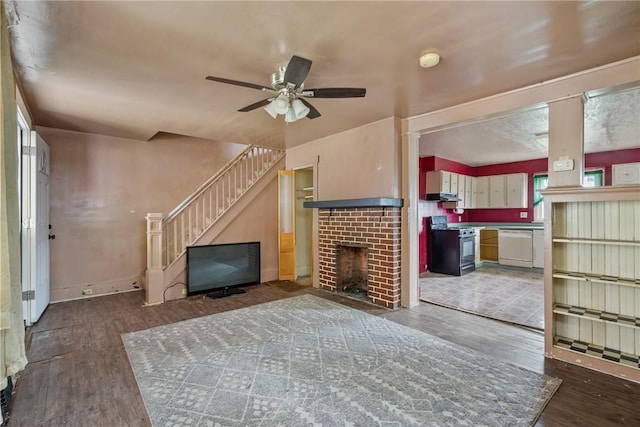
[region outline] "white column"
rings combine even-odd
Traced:
[[[147,305],[163,303],[164,272],[162,265],[162,221],[163,217],[162,213],[149,213],[146,215],[147,225],[147,263],[145,293],[145,302]]]
[[[419,180],[419,134],[415,132],[406,132],[408,121],[403,119],[402,126],[401,157],[402,165],[401,169],[402,177],[402,197],[405,203],[402,209],[401,280],[401,307],[412,307],[419,304],[419,269],[418,265],[419,255],[418,237],[419,233],[419,196],[418,192]]]
[[[578,95],[556,101],[549,102],[549,131],[548,154],[548,187],[573,186],[582,186],[584,167],[584,149],[583,142],[584,116],[583,95]]]

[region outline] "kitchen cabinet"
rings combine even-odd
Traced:
[[[635,381],[640,381],[640,250],[640,185],[623,187],[571,188],[555,188],[544,191],[545,205],[545,228],[552,231],[545,236],[549,259],[545,264],[545,354],[550,357]]]
[[[484,229],[480,231],[480,256],[481,260],[486,261],[498,262],[499,258],[498,237],[498,229]]]
[[[520,173],[474,177],[446,171],[429,171],[426,175],[426,194],[441,193],[455,194],[459,200],[454,202],[443,202],[443,207],[449,209],[462,208],[466,209],[477,208],[490,208],[494,209],[505,208],[527,208],[528,190],[528,177],[526,173]]]
[[[429,171],[426,175],[426,194],[441,193],[452,193],[451,188],[451,177],[452,173],[445,171]],[[457,183],[456,185],[456,189],[453,193],[457,192]]]
[[[458,174],[452,173],[452,184],[455,180],[456,184],[456,192],[458,199],[460,199],[457,203],[459,208],[467,208],[467,203],[465,190],[466,180],[466,176]]]
[[[502,208],[506,207],[506,192],[505,181],[506,183],[505,175],[490,175],[489,178],[489,208]]]
[[[466,209],[475,207],[474,199],[473,196],[475,184],[475,177],[454,173],[450,173],[450,187],[452,193],[456,194],[459,200],[454,202],[443,202],[443,207],[447,209],[463,208]],[[456,191],[453,191],[455,185]]]
[[[481,177],[477,177],[475,181],[476,183],[476,189],[475,208],[489,208],[489,176],[483,176]]]
[[[459,175],[455,173],[449,173],[449,193],[456,194],[458,194],[458,177]]]
[[[475,206],[476,179],[475,177],[469,176],[465,176],[465,202],[466,208],[474,208]]]
[[[505,175],[506,181],[506,208],[527,208],[528,190],[528,175],[525,173],[517,173],[513,174],[509,174]]]
[[[533,268],[544,268],[544,230],[533,230]]]

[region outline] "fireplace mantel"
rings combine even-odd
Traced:
[[[316,201],[303,202],[304,208],[318,208],[322,209],[345,208],[355,208],[378,207],[390,207],[399,208],[403,206],[403,199],[395,198],[387,198],[381,197],[379,198],[346,199],[340,200]]]

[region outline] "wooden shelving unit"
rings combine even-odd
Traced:
[[[301,196],[297,196],[305,200],[312,200],[314,199],[313,190],[314,192],[314,187],[306,187],[296,190],[299,192],[305,193]],[[307,193],[311,193],[312,194],[307,194]]]
[[[614,187],[549,189],[543,193],[545,200],[545,350],[547,356],[635,381],[640,383],[640,185]]]

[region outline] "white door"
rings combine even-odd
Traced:
[[[49,239],[55,237],[50,233],[49,212],[49,189],[50,151],[49,147],[36,132],[32,131],[28,140],[24,142],[22,153],[22,247],[23,303],[25,322],[28,326],[37,321],[48,305],[50,300],[50,254]]]

